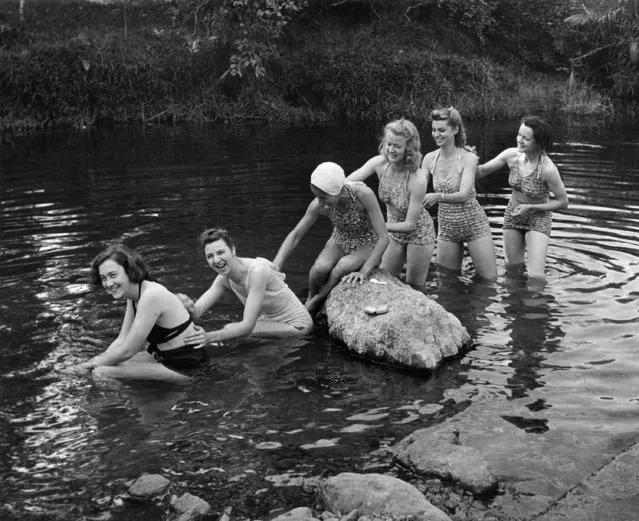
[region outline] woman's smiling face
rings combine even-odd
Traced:
[[[449,120],[433,120],[431,126],[431,130],[432,136],[438,146],[442,146],[446,144],[450,141],[454,141],[454,140],[459,128],[451,126]]]
[[[533,129],[522,124],[519,129],[518,134],[516,140],[517,144],[517,148],[519,152],[528,153],[537,151],[538,147],[534,135]]]
[[[387,131],[385,137],[385,150],[388,161],[392,163],[396,162],[400,162],[404,160],[406,152],[407,138],[395,134]]]
[[[131,284],[130,280],[123,266],[112,259],[107,259],[99,266],[98,271],[102,285],[109,294],[115,299],[120,299],[124,298],[126,293],[129,289]]]
[[[208,243],[204,246],[204,253],[207,264],[218,273],[223,274],[228,272],[228,265],[234,256],[234,252],[222,238],[215,241]]]

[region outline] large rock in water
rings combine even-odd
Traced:
[[[457,318],[427,296],[396,279],[383,270],[376,270],[364,284],[341,283],[331,291],[325,303],[325,311],[329,334],[344,343],[348,349],[362,356],[392,364],[420,370],[436,368],[443,359],[455,356],[469,344],[470,335]],[[379,306],[388,305],[388,312],[380,315],[369,315],[363,310],[368,306]]]
[[[419,490],[408,483],[394,477],[374,473],[368,474],[342,473],[325,480],[320,489],[320,498],[324,505],[329,511],[342,513],[346,514],[356,509],[360,520],[365,516],[380,516],[389,515],[393,517],[407,517],[420,521],[451,521],[449,517],[440,510],[431,504]]]

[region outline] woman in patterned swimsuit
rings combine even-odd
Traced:
[[[465,243],[466,242],[476,273],[487,280],[494,280],[497,276],[495,250],[491,232],[486,215],[476,199],[475,184],[475,171],[477,163],[477,156],[466,148],[466,138],[464,125],[459,112],[452,108],[433,110],[430,117],[433,137],[439,148],[425,156],[421,168],[432,175],[435,193],[426,194],[423,202],[426,207],[439,203],[438,218],[437,262],[440,268],[456,271],[461,271]]]
[[[312,314],[333,289],[342,279],[347,282],[363,282],[373,269],[377,267],[389,242],[388,235],[381,210],[373,191],[363,183],[346,181],[342,168],[335,163],[327,162],[319,165],[311,176],[311,190],[315,198],[309,205],[305,214],[281,245],[273,263],[280,268],[305,234],[321,215],[327,216],[333,224],[333,233],[313,264],[309,274],[309,293],[305,306]]]
[[[433,221],[427,209],[423,207],[422,202],[427,189],[428,179],[424,171],[420,168],[421,158],[419,133],[413,123],[407,120],[402,119],[386,124],[379,146],[379,154],[369,160],[360,168],[347,177],[348,181],[363,181],[375,173],[379,178],[379,198],[387,207],[387,227],[391,240],[383,256],[381,266],[395,276],[399,276],[402,267],[406,264],[406,282],[414,287],[423,286],[426,280],[432,255],[435,247],[436,239]]]
[[[512,195],[504,216],[504,239],[505,257],[509,267],[526,266],[529,278],[544,279],[547,252],[552,223],[552,211],[567,208],[569,203],[568,196],[556,166],[547,155],[552,145],[552,130],[546,121],[536,116],[527,116],[522,119],[517,138],[517,147],[506,149],[493,159],[478,167],[477,174],[480,178],[507,166],[509,170],[509,184],[513,190]],[[552,191],[554,200],[548,198]]]

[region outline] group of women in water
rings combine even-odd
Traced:
[[[438,269],[460,272],[466,245],[477,275],[490,281],[497,278],[496,255],[488,218],[476,199],[475,180],[508,166],[512,195],[504,216],[504,252],[508,269],[525,269],[529,278],[543,278],[552,223],[552,211],[568,207],[568,197],[557,168],[548,156],[552,143],[551,127],[542,119],[533,115],[522,119],[515,146],[480,166],[476,152],[467,146],[465,128],[458,110],[451,108],[434,110],[430,115],[432,136],[438,148],[422,158],[419,134],[414,124],[404,118],[386,124],[376,155],[347,177],[340,166],[331,162],[321,163],[311,175],[310,188],[314,197],[300,221],[286,237],[273,260],[237,256],[233,240],[223,228],[206,229],[199,238],[206,262],[218,274],[210,288],[195,301],[183,294],[174,294],[151,278],[146,262],[138,253],[121,244],[112,245],[97,256],[91,266],[92,281],[118,300],[127,299],[127,307],[120,334],[105,352],[80,365],[80,370],[93,370],[95,376],[183,381],[190,379],[188,370],[208,360],[206,347],[244,336],[304,336],[313,329],[313,315],[337,283],[363,283],[377,266],[398,277],[405,265],[405,282],[418,289],[425,285],[432,256],[436,248]],[[309,293],[304,305],[284,281],[283,264],[320,216],[329,217],[334,230],[309,271]],[[193,324],[229,290],[245,305],[241,320],[209,333]],[[379,179],[378,196],[363,182],[375,173]],[[438,204],[438,232],[428,209]],[[377,199],[386,205],[386,221]],[[431,177],[434,192],[427,192]]]

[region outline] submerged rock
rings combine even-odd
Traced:
[[[272,519],[272,521],[317,521],[310,508],[306,507],[299,507],[282,514]]]
[[[415,520],[432,521],[450,521],[449,517],[429,502],[420,491],[411,485],[395,477],[374,473],[368,474],[342,473],[323,482],[320,491],[320,497],[326,508],[333,512],[349,513],[355,510],[361,516],[377,516],[386,514],[402,516],[414,516]]]
[[[162,495],[166,492],[171,484],[169,480],[162,476],[157,474],[144,474],[137,479],[129,488],[129,493],[131,496],[138,497],[149,498]]]
[[[469,490],[475,494],[480,495],[496,491],[498,482],[487,462],[477,449],[463,445],[459,431],[422,429],[414,432],[399,442],[395,447],[397,460],[403,465],[412,469],[418,474],[427,475],[434,475],[457,483],[463,488]]]
[[[348,349],[362,356],[392,364],[420,370],[436,368],[444,359],[456,356],[469,344],[470,335],[457,318],[424,294],[411,288],[383,270],[376,270],[365,284],[340,283],[329,295],[325,304],[326,318],[329,334],[344,343]],[[370,314],[371,309],[383,311],[383,314]]]
[[[179,497],[173,497],[170,504],[177,513],[183,514],[189,511],[193,511],[195,515],[203,516],[208,515],[211,511],[211,507],[208,502],[200,498],[189,493],[185,493]]]

